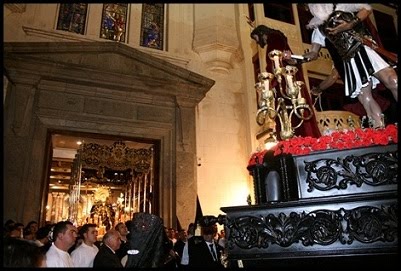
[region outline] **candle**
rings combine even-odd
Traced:
[[[293,83],[293,79],[292,75],[286,75],[287,87],[287,95],[291,98],[295,98],[295,92]]]
[[[263,79],[264,90],[267,91],[269,90],[269,81],[270,80],[266,79],[264,81]]]
[[[279,58],[276,54],[273,58],[275,64],[275,68],[278,69],[280,69]]]

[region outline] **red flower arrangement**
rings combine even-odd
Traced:
[[[396,125],[391,124],[382,129],[364,128],[365,129],[359,128],[353,130],[341,131],[337,131],[330,134],[322,136],[318,138],[308,137],[294,137],[284,141],[280,141],[272,150],[275,156],[282,154],[304,155],[314,151],[320,151],[332,149],[337,149],[341,150],[376,145],[387,145],[391,143],[398,144],[398,130]],[[263,163],[263,158],[267,151],[268,150],[263,150],[252,155],[247,166]]]

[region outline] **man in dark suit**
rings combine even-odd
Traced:
[[[179,255],[180,259],[182,258],[183,250],[187,241],[187,233],[185,229],[181,229],[178,233],[178,238],[176,242],[173,247],[174,251]]]
[[[119,232],[114,229],[111,229],[104,235],[103,240],[103,244],[100,248],[94,260],[93,268],[102,267],[117,267],[122,268],[123,266],[119,258],[116,253],[119,248],[121,244],[121,237]]]
[[[177,253],[179,255],[178,270],[183,270],[181,271],[189,270],[189,251],[193,244],[195,232],[196,225],[194,223],[190,223],[188,227],[188,231],[182,230],[179,233],[179,239],[174,246],[174,249]]]
[[[223,247],[219,246],[215,241],[213,237],[217,234],[217,228],[214,224],[210,226],[206,226],[201,228],[202,234],[202,238],[198,238],[194,239],[194,243],[189,251],[189,268],[201,268],[204,270],[210,270],[223,269],[224,267],[221,261],[221,255],[223,251]]]

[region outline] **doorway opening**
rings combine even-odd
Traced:
[[[45,209],[45,220],[49,223],[54,223],[64,220],[69,220],[78,226],[88,223],[94,223],[98,225],[99,235],[103,234],[118,223],[130,220],[134,212],[148,212],[158,215],[159,171],[160,142],[157,140],[128,138],[96,134],[67,132],[63,131],[50,131],[51,156],[49,168],[47,191],[47,197]]]

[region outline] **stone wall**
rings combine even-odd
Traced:
[[[5,43],[4,65],[10,82],[10,94],[5,101],[5,109],[4,144],[5,148],[4,179],[5,187],[4,216],[21,221],[35,219],[40,220],[38,210],[44,210],[46,190],[46,162],[49,132],[56,130],[95,133],[116,136],[153,139],[160,141],[160,179],[158,185],[160,189],[159,207],[160,213],[167,225],[174,225],[176,213],[182,220],[191,221],[195,215],[196,191],[196,163],[195,106],[213,85],[214,81],[121,44],[111,43]],[[193,210],[177,209],[176,201],[192,203]],[[180,194],[175,193],[175,186],[192,188]],[[110,63],[119,63],[119,65],[105,65],[103,60],[107,57]]]

